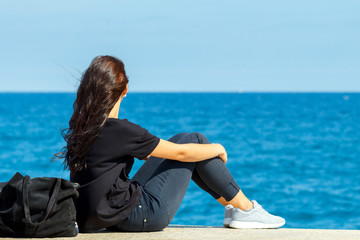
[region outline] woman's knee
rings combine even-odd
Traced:
[[[197,138],[199,143],[208,144],[211,142],[201,133],[199,132],[194,132],[190,134],[194,135],[196,138]]]
[[[167,141],[169,141],[179,143],[198,143],[207,144],[211,142],[204,136],[204,135],[199,132],[193,132],[191,133],[183,132],[175,135]]]
[[[167,140],[171,142],[176,142],[183,137],[189,134],[190,133],[184,132],[180,132],[182,133],[179,133],[173,136],[169,139]]]

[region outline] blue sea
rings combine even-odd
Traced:
[[[229,159],[227,164],[232,174],[247,196],[258,201],[268,212],[284,217],[287,221],[285,228],[360,229],[360,94],[354,93],[129,93],[120,107],[119,118],[125,118],[146,128],[151,133],[163,139],[167,139],[179,132],[202,132],[210,141],[223,144],[227,151]],[[65,145],[60,134],[60,128],[65,128],[72,113],[72,105],[75,98],[75,93],[0,93],[0,181],[8,181],[16,171],[33,177],[50,176],[69,178],[69,171],[64,171],[61,162],[50,162],[51,156]],[[221,226],[225,209],[210,196],[191,183],[181,206],[171,224],[202,225]],[[131,176],[141,165],[143,161],[136,161]]]

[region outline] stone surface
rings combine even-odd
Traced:
[[[360,230],[331,230],[309,229],[289,229],[285,228],[275,229],[232,229],[220,227],[187,226],[170,226],[163,231],[157,232],[145,232],[133,233],[113,232],[103,231],[98,233],[84,234],[80,234],[74,238],[56,238],[56,240],[64,239],[65,240],[74,239],[79,240],[83,240],[122,239],[130,240],[134,239],[155,240],[172,239],[177,240],[184,239],[199,239],[214,240],[239,239],[250,240],[257,239],[282,240],[280,239],[289,240],[308,240],[312,239],[317,240],[360,240]],[[4,239],[11,239],[9,238],[1,238]]]

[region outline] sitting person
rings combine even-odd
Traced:
[[[222,144],[212,144],[202,133],[179,133],[167,140],[162,139],[150,133],[144,128],[127,120],[118,118],[120,104],[126,96],[128,89],[128,81],[122,60],[109,56],[99,56],[94,59],[83,75],[77,91],[77,96],[73,106],[73,113],[69,122],[69,128],[62,132],[67,145],[55,157],[64,158],[64,165],[71,171],[70,176],[71,180],[80,184],[79,192],[80,196],[76,201],[77,219],[80,232],[92,232],[103,228],[107,228],[114,231],[158,231],[163,229],[171,222],[181,203],[191,179],[202,189],[210,194],[221,204],[225,206],[225,215],[224,226],[234,228],[275,228],[283,226],[286,221],[282,218],[269,214],[255,201],[251,201],[245,196],[225,165],[227,161],[227,154]],[[127,177],[134,163],[134,158],[147,160],[131,179]]]

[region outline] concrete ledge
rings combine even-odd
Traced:
[[[80,234],[74,238],[55,238],[58,240],[62,239],[67,240],[73,239],[80,240],[94,240],[111,239],[120,240],[124,239],[129,240],[135,239],[148,240],[153,240],[174,239],[178,240],[183,239],[183,240],[192,239],[221,240],[226,239],[239,239],[250,240],[257,239],[282,240],[280,239],[289,240],[308,240],[312,239],[317,240],[353,240],[360,240],[360,230],[331,230],[309,229],[289,229],[285,228],[275,229],[232,229],[220,227],[188,226],[179,226],[173,225],[160,232],[141,232],[135,233],[113,232],[104,231],[90,234]],[[4,239],[11,239],[9,238],[1,238]]]

